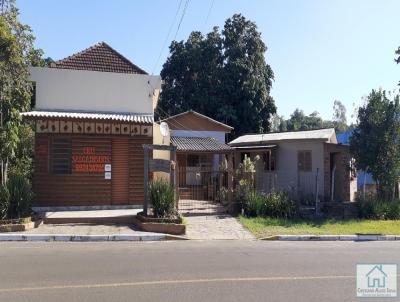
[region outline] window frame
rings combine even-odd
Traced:
[[[312,172],[312,150],[298,150],[297,155],[297,161],[298,171],[301,172]],[[309,157],[307,160],[307,155],[309,155]]]
[[[50,174],[55,175],[72,175],[72,142],[71,138],[65,137],[53,137],[50,141],[50,145],[49,152],[50,150],[49,163],[49,170]],[[62,150],[66,152],[56,153],[55,150]],[[57,156],[54,155],[57,154]]]

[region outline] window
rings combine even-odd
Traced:
[[[50,169],[52,174],[71,174],[71,140],[62,138],[52,139],[50,154]]]
[[[275,152],[272,150],[267,150],[263,155],[264,171],[275,171],[276,165],[276,159]]]
[[[312,153],[310,150],[306,150],[304,151],[298,151],[298,170],[300,171],[307,172],[311,172],[312,170]]]
[[[187,166],[190,167],[197,167],[199,165],[200,161],[200,159],[198,155],[190,154],[187,157]]]

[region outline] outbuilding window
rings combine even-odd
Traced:
[[[309,150],[305,150],[301,151],[298,151],[298,170],[304,172],[311,172],[312,170],[312,152]]]
[[[274,150],[267,150],[263,155],[264,171],[268,171],[267,172],[271,171],[275,171],[276,167],[276,161],[275,154]]]
[[[54,138],[51,143],[50,154],[50,170],[52,174],[71,174],[71,140],[66,138]]]

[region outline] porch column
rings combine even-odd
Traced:
[[[230,206],[230,211],[234,210],[234,204],[233,179],[234,175],[233,158],[233,151],[232,153],[228,153],[228,202]]]

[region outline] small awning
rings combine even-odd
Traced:
[[[233,147],[234,149],[243,150],[253,150],[268,149],[272,149],[277,147],[277,145],[262,145],[258,146],[241,146]]]
[[[147,124],[152,124],[154,121],[153,115],[146,114],[112,113],[101,113],[79,112],[50,111],[31,111],[20,113],[24,117],[33,119],[48,118],[59,118],[74,119],[97,120],[103,120],[101,121],[109,120],[114,121],[127,122]]]
[[[176,147],[178,152],[181,151],[189,152],[187,151],[200,152],[205,152],[220,153],[232,151],[235,149],[225,144],[220,142],[214,138],[208,137],[185,137],[171,136],[171,144]]]

